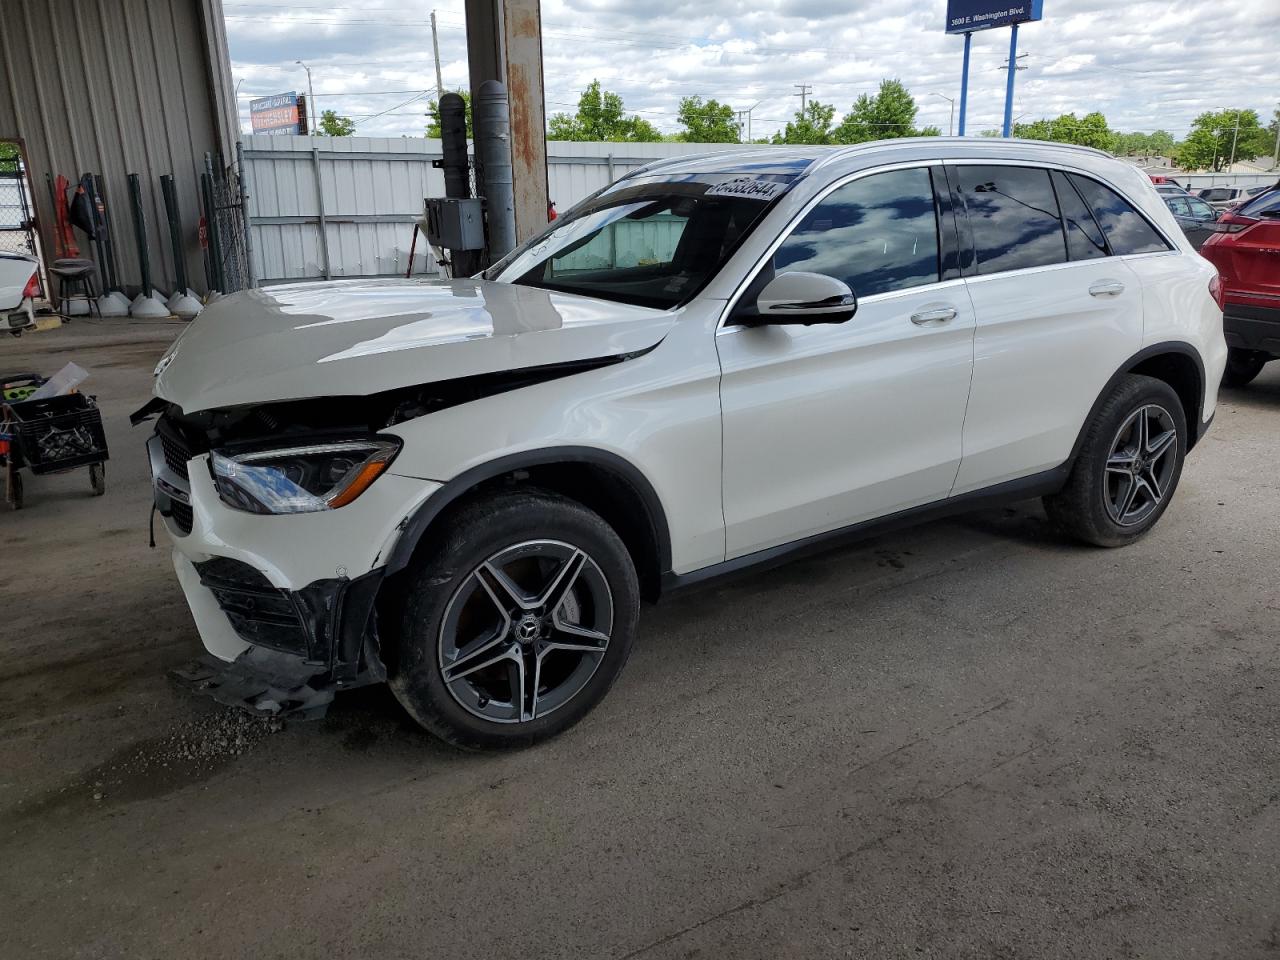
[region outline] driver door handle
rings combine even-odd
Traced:
[[[1089,295],[1096,297],[1100,297],[1117,296],[1123,292],[1125,288],[1124,284],[1119,281],[1110,280],[1098,282],[1089,287]]]
[[[920,311],[910,316],[912,323],[919,326],[932,326],[941,325],[955,319],[958,311],[953,307],[940,307]]]

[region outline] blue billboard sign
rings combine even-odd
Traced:
[[[1042,19],[1043,0],[965,0],[948,0],[946,18],[946,33],[969,33],[982,30],[1009,26]]]
[[[251,129],[253,133],[278,134],[305,134],[307,129],[301,124],[299,97],[296,92],[292,91],[287,93],[250,100]]]

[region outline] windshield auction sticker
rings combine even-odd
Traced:
[[[740,177],[717,184],[706,191],[705,196],[726,196],[769,201],[780,195],[785,191],[787,184],[772,180],[765,180],[752,177]]]

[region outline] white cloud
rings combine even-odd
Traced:
[[[777,130],[800,105],[793,84],[809,84],[815,97],[844,111],[860,93],[874,91],[881,77],[899,77],[913,91],[921,108],[920,122],[947,128],[951,107],[941,96],[958,98],[962,39],[943,34],[944,1],[931,0],[914,9],[871,0],[768,0],[711,4],[692,0],[545,0],[543,10],[545,84],[548,113],[572,109],[582,88],[594,77],[623,96],[627,107],[667,131],[676,131],[675,113],[681,95],[701,94],[744,108],[762,100],[752,116],[756,136]],[[1144,0],[1120,5],[1110,0],[1049,0],[1044,21],[1023,26],[1018,45],[1028,69],[1019,72],[1014,114],[1030,118],[1101,109],[1115,129],[1167,129],[1180,136],[1201,111],[1234,106],[1256,108],[1267,122],[1280,97],[1273,41],[1280,35],[1280,5],[1252,0]],[[318,105],[358,119],[360,132],[370,135],[421,135],[425,122],[423,102],[396,106],[435,83],[427,11],[386,0],[292,3],[281,0],[224,0],[234,74],[243,79],[242,96],[305,88],[305,75],[292,61],[303,58],[313,69]],[[994,30],[974,35],[970,93],[969,131],[998,126],[1003,110],[1009,30]],[[438,7],[445,87],[463,87],[468,82],[462,0]]]

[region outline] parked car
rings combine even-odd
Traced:
[[[1200,253],[1216,266],[1222,278],[1225,296],[1224,319],[1226,340],[1230,348],[1223,383],[1227,387],[1243,387],[1257,377],[1266,363],[1280,356],[1280,190],[1274,190],[1254,198],[1243,206],[1223,214],[1218,223],[1219,231],[1207,240]]]
[[[38,274],[39,262],[32,257],[0,250],[0,331],[6,331],[16,336],[35,324],[34,301],[40,294]]]
[[[828,152],[798,147],[657,160],[586,199],[478,277],[448,281],[364,280],[274,287],[230,296],[208,307],[158,363],[154,398],[133,419],[159,418],[149,445],[157,507],[172,538],[174,565],[211,660],[184,674],[207,692],[260,709],[320,711],[334,691],[387,679],[405,709],[427,730],[468,748],[531,744],[573,725],[607,693],[633,648],[640,601],[890,527],[1001,502],[1042,497],[1051,520],[1085,543],[1121,547],[1148,532],[1169,506],[1186,456],[1209,426],[1226,355],[1216,271],[1196,253],[1142,172],[1093,149],[1002,140],[928,138],[861,145]]]
[[[1221,214],[1208,203],[1196,197],[1185,194],[1181,196],[1164,196],[1165,202],[1183,231],[1198,251],[1205,240],[1215,232],[1217,219]]]
[[[1220,211],[1225,210],[1245,197],[1245,188],[1233,186],[1216,186],[1201,189],[1198,193],[1199,197],[1209,203]]]
[[[1254,198],[1275,188],[1275,185],[1264,185],[1245,188],[1242,192],[1231,204],[1227,209],[1233,209],[1248,202]]]

